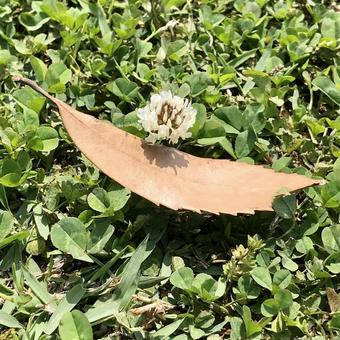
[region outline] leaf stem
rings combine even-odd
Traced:
[[[10,296],[0,293],[0,298],[6,301],[13,302],[14,302],[14,298],[11,296]]]
[[[52,96],[46,91],[40,87],[37,83],[30,79],[19,76],[13,76],[12,79],[15,82],[19,82],[29,86],[36,91],[42,95],[50,100],[57,105],[57,99]]]

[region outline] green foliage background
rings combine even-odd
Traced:
[[[339,289],[340,257],[340,109],[340,7],[329,1],[131,0],[127,1],[43,0],[0,0],[0,328],[0,339],[178,339],[327,339],[340,335]],[[226,158],[269,166],[279,171],[299,173],[326,179],[326,185],[307,189],[297,195],[278,198],[273,202],[274,212],[259,212],[252,216],[215,216],[171,211],[154,206],[105,177],[74,147],[63,127],[56,108],[32,90],[13,83],[12,75],[21,75],[35,80],[52,94],[83,111],[142,137],[135,110],[145,105],[151,94],[164,89],[191,98],[198,112],[198,119],[192,131],[194,137],[178,146],[183,150],[203,157]]]

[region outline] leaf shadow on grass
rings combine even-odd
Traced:
[[[181,152],[173,148],[157,145],[150,145],[142,141],[142,149],[143,147],[145,157],[149,160],[150,164],[154,163],[154,164],[160,168],[173,168],[176,174],[176,168],[185,168],[188,166],[189,162]]]

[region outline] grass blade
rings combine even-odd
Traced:
[[[74,308],[84,295],[86,291],[81,284],[77,284],[79,285],[74,286],[59,303],[55,311],[52,315],[44,331],[47,334],[52,334],[54,330],[58,327],[60,321],[65,313],[70,311]]]

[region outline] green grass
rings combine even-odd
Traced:
[[[167,0],[93,1],[78,0],[0,1],[0,339],[206,339],[323,339],[340,337],[340,296],[340,193],[340,18],[339,5],[326,1]],[[143,107],[153,93],[166,89],[192,100],[199,116],[191,139],[182,143],[178,148],[195,155],[265,165],[284,172],[293,172],[327,179],[327,184],[275,200],[275,212],[257,212],[254,216],[200,215],[188,212],[176,212],[155,206],[118,185],[102,174],[75,148],[63,127],[56,108],[28,87],[20,87],[11,80],[15,74],[35,80],[51,94],[87,113],[141,137],[146,136],[138,122],[136,109]]]

